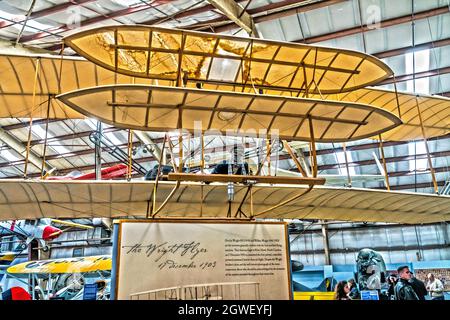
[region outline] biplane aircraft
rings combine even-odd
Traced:
[[[0,218],[7,219],[15,216],[30,219],[46,216],[70,218],[89,217],[169,217],[282,218],[421,223],[448,220],[450,201],[448,196],[428,195],[323,186],[326,179],[318,176],[315,143],[320,142],[344,142],[367,138],[379,140],[406,140],[437,137],[450,131],[450,98],[412,94],[369,88],[394,75],[392,69],[375,57],[355,51],[283,42],[146,26],[119,25],[103,27],[79,32],[64,38],[64,43],[85,58],[44,56],[0,56],[0,68],[3,76],[11,80],[2,87],[0,117],[77,119],[91,117],[121,128],[167,132],[172,130],[197,136],[201,141],[206,134],[245,136],[255,136],[270,143],[272,136],[279,137],[302,176],[261,174],[270,156],[270,146],[252,175],[185,173],[183,147],[172,159],[178,158],[178,164],[172,163],[175,170],[159,181],[158,175],[154,181],[36,181],[1,179],[0,184],[3,196],[0,200]],[[310,170],[306,170],[289,147],[290,141],[307,141],[311,151]],[[29,70],[36,71],[35,82],[29,75]],[[183,142],[184,134],[179,134],[179,146]],[[235,186],[230,197],[230,184]],[[387,185],[389,181],[386,171],[385,178]]]
[[[380,141],[389,140],[399,141],[437,137],[450,132],[450,98],[421,95],[370,88],[393,75],[393,71],[377,58],[360,52],[309,45],[146,26],[119,25],[96,28],[75,33],[63,39],[64,43],[83,57],[73,57],[38,55],[22,56],[0,55],[0,73],[10,81],[2,83],[0,118],[81,119],[91,117],[120,128],[166,132],[178,132],[178,147],[183,145],[184,138],[201,140],[200,173],[183,172],[187,160],[182,147],[175,154],[166,134],[161,150],[170,152],[173,171],[161,176],[160,168],[165,164],[160,157],[154,181],[87,181],[75,178],[32,181],[21,179],[0,179],[0,219],[79,218],[108,218],[129,217],[162,218],[283,219],[311,219],[368,222],[425,223],[450,220],[450,196],[324,186],[327,179],[318,175],[316,142],[345,142],[368,138]],[[205,135],[253,136],[266,144],[265,151],[245,174],[209,174],[204,172],[204,150],[203,139]],[[30,262],[8,268],[8,274],[22,278],[32,273],[33,283],[43,282],[42,275],[47,274],[46,288],[38,293],[45,299],[61,296],[73,298],[81,291],[81,281],[54,289],[48,283],[63,282],[71,273],[106,271],[110,269],[105,258]],[[270,159],[273,137],[279,138],[298,170],[298,175],[271,169]],[[310,150],[309,168],[299,160],[290,143],[305,142]],[[388,173],[384,164],[385,184],[389,186]],[[30,70],[34,70],[36,77],[30,77]],[[56,236],[56,232],[49,232],[46,236]],[[99,262],[101,267],[89,268]]]
[[[50,299],[79,300],[83,299],[84,287],[88,282],[97,284],[97,300],[108,300],[110,291],[110,273],[112,265],[112,261],[111,256],[96,256],[75,258],[55,259],[36,261],[29,261],[23,262],[10,266],[7,270],[5,279],[1,283],[5,291],[12,288],[17,288],[21,285],[27,285],[27,282],[23,282],[26,277],[31,276],[34,286],[38,288],[32,295],[33,299],[42,299],[46,300]],[[300,261],[291,260],[291,267],[293,272],[299,271],[303,269],[303,265]],[[27,291],[29,288],[23,288]]]
[[[71,300],[82,300],[86,284],[96,284],[97,288],[96,293],[97,300],[109,300],[111,261],[111,256],[92,256],[88,257],[55,259],[36,261],[29,261],[16,264],[9,267],[6,271],[6,277],[2,279],[3,291],[20,286],[25,286],[27,292],[29,287],[28,278],[31,277],[33,288],[37,288],[31,294],[33,300],[48,300],[52,299]]]

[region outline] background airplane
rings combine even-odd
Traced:
[[[56,299],[71,300],[86,300],[87,298],[85,294],[86,285],[95,285],[96,288],[95,297],[91,296],[88,300],[109,300],[110,292],[110,281],[112,258],[108,255],[102,255],[100,256],[93,256],[70,258],[53,259],[34,261],[26,261],[23,259],[16,259],[6,270],[5,276],[0,282],[0,287],[2,287],[4,292],[10,291],[7,297],[3,296],[3,299],[16,300],[23,300],[28,298],[25,294],[19,295],[22,291],[18,288],[23,288],[31,296],[35,299],[42,300]],[[33,278],[36,285],[33,292],[29,292],[29,277]],[[15,292],[16,297],[12,297]]]
[[[118,164],[101,170],[101,176],[102,180],[106,180],[124,176],[128,173],[128,166],[124,164]],[[45,179],[50,180],[95,180],[95,172],[84,174],[78,171],[74,171],[64,176],[49,176]]]

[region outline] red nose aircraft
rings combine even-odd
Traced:
[[[60,236],[64,231],[51,225],[52,222],[69,226],[71,228],[75,227],[79,228],[90,229],[94,227],[79,224],[67,221],[45,218],[46,219],[34,220],[12,220],[0,222],[0,236],[9,235],[15,235],[23,240],[19,246],[19,249],[24,250],[32,240],[36,239],[39,243],[42,250],[47,251],[48,249],[46,242],[54,239]]]
[[[46,242],[54,239],[60,236],[64,231],[51,225],[52,221],[63,225],[67,225],[71,228],[75,227],[79,228],[90,229],[92,227],[66,221],[46,218],[37,221],[31,220],[18,220],[0,221],[0,236],[7,235],[15,235],[23,240],[19,246],[19,249],[24,250],[32,240],[36,239],[39,243],[42,250],[47,251],[48,249]],[[128,171],[128,166],[124,164],[118,164],[101,170],[101,176],[103,180],[112,179],[126,175]],[[46,180],[91,180],[95,179],[95,173],[91,173],[83,174],[79,172],[72,172],[65,176],[47,176],[51,173],[47,173]]]
[[[101,176],[102,180],[106,180],[111,179],[118,177],[125,176],[128,171],[128,166],[124,164],[118,164],[101,170]],[[46,179],[48,180],[95,180],[95,172],[84,174],[78,171],[74,171],[64,176],[51,176]]]

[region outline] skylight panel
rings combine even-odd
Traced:
[[[337,158],[339,163],[342,164],[342,163],[345,164],[346,163],[345,154],[344,152],[337,152]],[[339,171],[341,175],[346,175],[348,174],[347,169],[345,165],[343,166],[340,165],[339,167]],[[349,166],[349,173],[352,177],[352,175],[356,175],[355,170],[355,168]],[[351,154],[352,153],[347,152],[347,159],[349,163],[354,161],[353,160]]]
[[[140,1],[136,0],[112,0],[110,1],[121,6],[126,7],[130,7],[136,5],[140,3]]]
[[[38,125],[34,125],[32,129],[32,132],[37,135],[40,139],[45,139],[46,133],[45,129]],[[52,150],[53,149],[60,154],[70,153],[71,151],[65,147],[63,146],[51,146]],[[48,139],[55,137],[50,133],[48,133],[47,136]]]
[[[113,134],[115,133],[110,132],[108,133],[105,134],[105,135],[113,144],[117,146],[122,144],[122,142]]]
[[[24,31],[29,32],[34,32],[38,31],[35,29],[44,30],[45,30],[53,28],[55,26],[40,23],[36,21],[32,20],[28,20],[24,29]],[[22,15],[16,15],[0,10],[0,17],[17,22],[21,22],[25,20],[26,20],[26,16]],[[18,23],[15,24],[11,26],[17,30],[21,30],[24,24]]]
[[[16,161],[21,160],[10,152],[12,151],[6,150],[4,150],[0,153],[1,157],[2,157],[9,161],[13,162]]]
[[[423,141],[419,141],[417,142],[413,142],[408,144],[408,150],[410,155],[426,154],[426,149],[425,142]],[[411,159],[413,160],[409,160],[409,168],[410,172],[419,171],[425,171],[427,168],[427,159]]]
[[[412,74],[427,71],[430,69],[430,49],[415,52],[407,53],[405,56],[405,70],[406,74]],[[426,78],[416,79],[415,81],[411,81],[407,83],[407,91],[410,92],[429,94],[430,92],[430,80],[427,76]]]

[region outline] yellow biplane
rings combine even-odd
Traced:
[[[27,286],[30,285],[34,289],[31,293],[33,300],[47,300],[51,299],[72,300],[79,300],[83,299],[85,287],[88,283],[95,284],[97,288],[96,296],[97,300],[109,300],[109,287],[112,261],[110,256],[91,256],[87,257],[71,258],[45,260],[23,262],[9,267],[6,271],[6,276],[15,280],[14,283],[21,282]],[[31,277],[31,283],[28,281]]]

